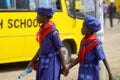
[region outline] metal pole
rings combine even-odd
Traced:
[[[98,37],[98,39],[99,37],[103,44],[104,42],[104,25],[103,12],[103,0],[95,0],[95,7],[96,11],[95,9],[95,15],[97,19],[101,22],[101,27],[102,27],[100,31],[96,33]],[[100,63],[101,68],[100,73],[100,77],[101,79],[99,80],[106,80],[106,74],[105,67],[101,61]]]
[[[96,8],[95,12],[95,16],[101,23],[101,25],[102,29],[98,32],[97,33],[98,36],[103,43],[104,41],[104,25],[103,12],[103,5],[102,7],[103,0],[95,0],[95,8],[96,6],[95,10]]]

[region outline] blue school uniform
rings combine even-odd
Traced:
[[[52,27],[52,31],[46,36],[42,42],[39,52],[39,57],[40,55],[38,62],[38,64],[36,74],[36,80],[60,80],[61,63],[60,58],[58,54],[58,51],[57,50],[63,46],[63,45],[58,35],[58,32],[55,31],[57,31],[55,27],[53,25]],[[43,35],[45,32],[44,30]]]
[[[84,23],[86,26],[93,34],[92,33],[89,37],[87,36],[88,37],[85,36],[81,42],[81,46],[80,44],[81,47],[79,52],[78,61],[80,65],[79,70],[78,76],[78,80],[100,80],[100,76],[99,75],[100,70],[99,61],[106,58],[105,57],[104,51],[102,47],[102,43],[100,41],[94,33],[95,33],[101,29],[101,25],[99,21],[98,19],[97,21],[97,19],[93,17],[88,15],[88,17],[87,15],[84,19]]]
[[[91,50],[84,55],[84,63],[83,65],[81,61],[80,64],[78,76],[78,80],[100,80],[100,78],[99,74],[100,70],[99,61],[106,58],[105,57],[104,51],[102,47],[102,44],[99,39],[97,39],[98,41],[98,45],[96,46]],[[89,43],[85,46],[87,46],[92,43]],[[81,47],[83,45],[81,42]]]

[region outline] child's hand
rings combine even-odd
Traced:
[[[34,64],[34,62],[33,61],[29,62],[29,64],[27,66],[27,68],[29,68],[33,66]]]
[[[67,76],[69,74],[69,70],[66,66],[65,68],[62,68],[61,73],[65,76]]]
[[[64,76],[67,76],[69,73],[69,69],[67,68],[65,68],[65,69],[64,73],[65,71]]]

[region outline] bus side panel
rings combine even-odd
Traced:
[[[2,17],[0,19],[0,45],[1,43],[0,50],[0,63],[16,62],[21,61],[26,61],[31,59],[36,52],[39,46],[37,42],[36,41],[36,33],[39,29],[37,22],[35,21],[36,15],[36,13],[34,12],[0,12],[0,14]]]

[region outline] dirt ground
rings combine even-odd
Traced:
[[[105,31],[105,40],[104,45],[107,58],[110,65],[111,69],[114,74],[114,76],[115,76],[119,75],[120,77],[120,45],[119,47],[120,43],[120,20],[116,19],[118,20],[114,20],[114,27],[112,30],[109,25],[109,21],[107,20],[108,27],[106,24]]]
[[[107,19],[105,28],[104,33],[105,33],[104,36],[104,48],[106,55],[107,59],[113,74],[115,75],[113,76],[120,76],[120,46],[119,48],[120,40],[120,22],[118,25],[118,20],[114,20],[114,28],[110,28],[109,24],[109,20]],[[26,63],[22,63],[10,64],[0,65],[0,80],[18,80],[17,77],[25,68],[25,66],[26,66],[28,62],[24,62]],[[65,78],[62,74],[61,79],[62,80],[77,80],[78,68],[79,65],[77,65],[73,68],[72,68],[68,76],[66,77]],[[24,78],[21,80],[35,80],[35,71],[34,71],[30,74],[29,74]],[[78,56],[75,55],[72,55],[72,59],[73,59]],[[104,75],[104,70],[102,73],[103,77]],[[103,80],[107,80],[106,78]],[[103,70],[106,68],[101,69]],[[107,77],[106,74],[105,77]]]

